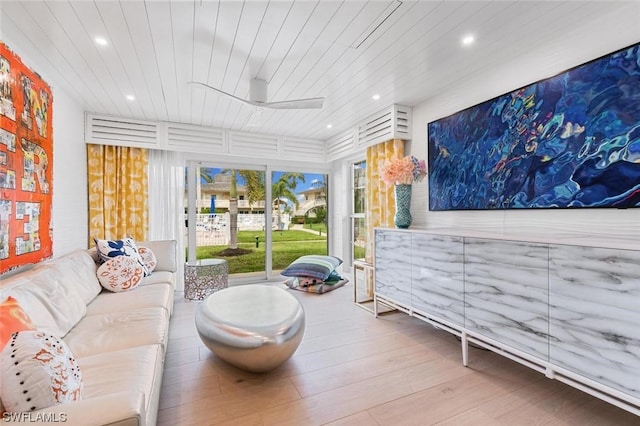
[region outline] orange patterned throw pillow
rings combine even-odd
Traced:
[[[3,349],[13,333],[19,331],[34,330],[35,328],[29,316],[24,311],[16,299],[10,296],[0,305],[0,351]]]
[[[157,265],[157,260],[152,250],[148,248],[143,246],[139,246],[138,251],[144,265],[147,270],[148,274],[151,274],[155,269]]]
[[[97,271],[97,278],[103,288],[113,292],[122,292],[132,290],[136,288],[144,276],[144,271],[136,259],[125,256],[118,256],[107,261],[100,266]]]
[[[54,406],[60,404],[81,400],[83,387],[81,373],[78,365],[70,350],[62,339],[40,331],[21,331],[13,334],[10,340],[0,356],[0,361],[3,367],[0,377],[0,388],[4,408],[9,412],[27,412]]]

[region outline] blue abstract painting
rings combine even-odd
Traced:
[[[640,206],[640,43],[567,71],[554,77],[535,83],[428,124],[429,194],[429,210],[443,210],[606,207],[627,208]]]

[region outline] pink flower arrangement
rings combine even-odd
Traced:
[[[427,175],[426,165],[424,160],[419,160],[412,156],[404,156],[406,157],[385,162],[382,166],[380,173],[381,178],[385,183],[397,185],[400,184],[405,184],[409,185],[415,182],[419,182]]]

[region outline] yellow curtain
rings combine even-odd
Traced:
[[[93,245],[93,238],[106,239],[118,239],[128,236],[136,240],[146,240],[148,229],[148,195],[147,186],[148,178],[147,174],[148,154],[146,149],[87,144],[88,178],[89,222],[89,244]]]
[[[402,158],[404,155],[404,141],[400,139],[394,139],[369,147],[366,154],[367,202],[366,225],[367,234],[365,250],[365,260],[372,263],[374,255],[374,227],[394,227],[393,217],[395,213],[395,202],[393,185],[389,185],[380,180],[379,171],[383,163],[390,160]],[[366,284],[367,292],[370,297],[373,293],[373,276],[366,276]]]

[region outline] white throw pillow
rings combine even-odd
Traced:
[[[144,277],[150,273],[146,269],[138,250],[138,248],[133,238],[124,238],[120,240],[104,240],[94,239],[99,258],[101,262],[105,262],[113,258],[123,256],[131,257],[137,261],[143,269]]]
[[[82,399],[83,384],[80,369],[73,355],[63,340],[44,332],[38,331],[20,331],[13,334],[0,356],[2,366],[0,390],[4,408],[8,412],[25,412],[37,410]]]
[[[148,274],[151,274],[155,269],[157,265],[157,260],[155,255],[152,250],[147,247],[139,246],[138,248],[138,252],[146,269],[147,269]]]
[[[136,288],[144,276],[143,269],[135,259],[125,256],[119,256],[111,259],[102,264],[98,269],[96,274],[99,281],[103,288],[113,292],[122,292],[132,290]]]

